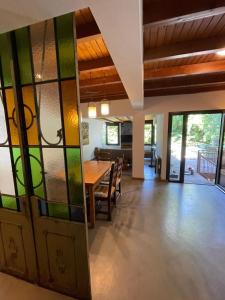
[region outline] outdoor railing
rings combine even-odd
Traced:
[[[216,149],[214,150],[200,150],[198,151],[197,168],[197,173],[208,179],[215,179],[216,170],[217,160],[218,151]]]

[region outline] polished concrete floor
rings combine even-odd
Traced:
[[[206,300],[225,300],[225,195],[216,188],[212,186],[195,185],[189,184],[162,183],[151,180],[140,181],[131,179],[127,175],[123,183],[123,195],[113,214],[113,219],[111,223],[98,219],[95,229],[89,231],[90,257],[93,300]],[[69,300],[70,298],[52,292],[19,280],[4,274],[0,274],[0,299],[13,300]]]
[[[192,184],[158,183],[152,180],[140,181],[127,179],[123,185],[123,196],[115,211],[112,223],[98,221],[95,229],[90,231],[90,250],[93,298],[95,300],[134,300],[138,299],[145,300],[151,299],[156,300],[225,300],[225,195],[213,186],[191,185]]]

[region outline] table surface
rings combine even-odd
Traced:
[[[84,175],[84,180],[86,185],[93,185],[99,181],[102,177],[111,167],[111,165],[112,163],[108,161],[85,161],[83,165]]]

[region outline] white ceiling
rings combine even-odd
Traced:
[[[89,6],[103,35],[105,41],[115,65],[123,83],[129,98],[134,108],[141,109],[144,103],[143,86],[143,52],[142,9],[142,0],[22,0],[18,1],[14,0],[0,0],[0,32],[5,32],[47,19],[83,8]]]

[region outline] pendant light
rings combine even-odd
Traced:
[[[101,102],[101,114],[104,116],[109,115],[109,104],[106,98],[105,93],[105,88],[104,91],[104,97],[102,101]],[[105,77],[105,73],[104,75],[104,87],[106,83]]]
[[[97,111],[96,104],[94,102],[90,102],[88,105],[88,117],[91,118],[96,118],[97,116]]]

